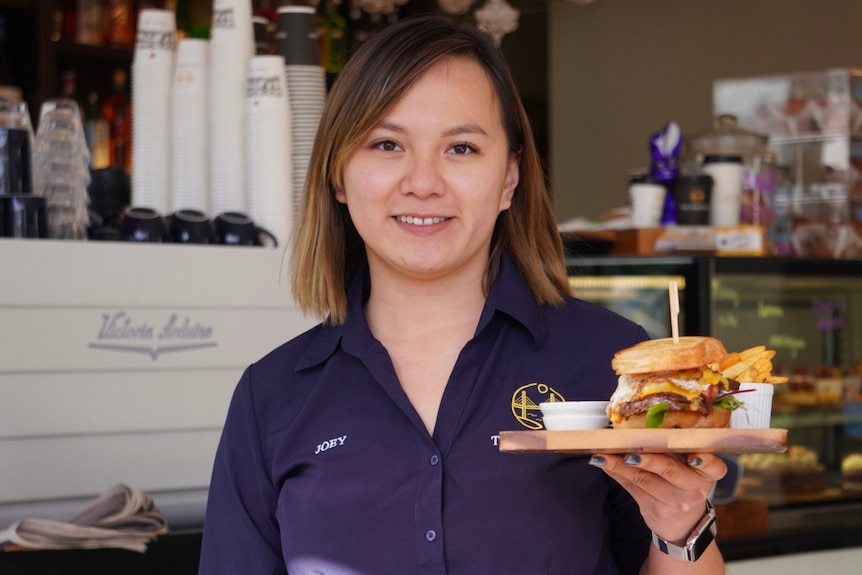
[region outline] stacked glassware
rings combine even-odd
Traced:
[[[34,193],[45,198],[47,207],[49,238],[81,240],[86,239],[89,220],[87,187],[90,182],[89,164],[90,156],[85,140],[81,115],[77,103],[70,99],[53,99],[45,102],[42,108],[34,148]]]

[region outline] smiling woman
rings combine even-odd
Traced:
[[[214,466],[203,539],[201,573],[321,573],[327,575],[571,573],[604,574],[718,575],[724,568],[714,544],[700,538],[697,564],[682,562],[650,546],[650,528],[669,550],[705,521],[705,496],[726,467],[711,454],[692,454],[692,465],[661,453],[636,458],[514,457],[499,452],[499,432],[515,426],[533,427],[539,403],[554,398],[607,401],[617,384],[611,365],[613,353],[647,337],[642,327],[570,296],[561,244],[529,124],[505,63],[490,35],[433,17],[401,20],[375,35],[353,55],[329,95],[312,154],[291,263],[292,288],[302,309],[320,316],[322,323],[273,351],[246,370],[234,393]]]

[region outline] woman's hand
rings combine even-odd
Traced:
[[[648,527],[655,533],[665,540],[678,543],[684,541],[704,514],[706,508],[705,502],[714,485],[727,471],[724,461],[712,454],[697,453],[686,455],[651,454],[607,455],[596,455],[591,458],[590,464],[599,467],[629,492],[638,504],[642,515]]]

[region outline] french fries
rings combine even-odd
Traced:
[[[788,378],[781,376],[775,376],[771,375],[772,367],[772,360],[776,351],[767,349],[762,344],[742,351],[729,353],[719,362],[708,366],[714,371],[718,372],[724,377],[742,382],[763,383],[777,384],[786,382]]]

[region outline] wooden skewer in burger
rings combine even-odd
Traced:
[[[612,361],[612,367],[619,376],[618,387],[610,399],[607,414],[614,428],[730,428],[731,412],[743,404],[731,394],[739,388],[739,383],[718,373],[708,366],[718,364],[728,354],[722,342],[712,337],[698,336],[679,337],[677,324],[678,302],[676,283],[672,281],[670,290],[672,331],[673,337],[645,341],[616,353]]]

